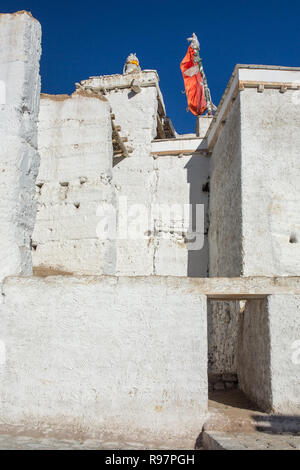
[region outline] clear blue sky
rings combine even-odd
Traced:
[[[221,1],[217,0],[195,1],[119,0],[60,1],[56,0],[0,0],[0,12],[4,13],[27,9],[41,22],[43,30],[43,52],[41,64],[42,91],[48,93],[71,93],[74,89],[74,83],[93,75],[121,73],[125,59],[130,52],[137,52],[142,68],[158,70],[160,78],[160,84],[164,97],[168,115],[173,121],[178,132],[183,133],[194,132],[195,117],[186,112],[186,98],[182,92],[184,87],[179,65],[186,52],[187,44],[186,38],[195,30],[201,44],[201,55],[214,102],[218,104],[236,63],[300,66],[300,42],[299,38],[300,4],[299,0],[247,1]]]

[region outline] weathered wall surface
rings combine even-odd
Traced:
[[[260,94],[255,86],[238,92],[234,103],[226,102],[230,112],[224,119],[223,126],[212,151],[210,209],[209,250],[210,254],[210,276],[277,276],[298,275],[300,263],[300,221],[298,208],[300,200],[299,185],[300,174],[299,153],[299,138],[300,114],[298,100],[299,91],[290,89],[280,94],[280,88],[272,89],[267,88]],[[230,362],[235,363],[234,353],[237,335],[235,325],[228,338],[228,326],[225,320],[227,307],[225,304],[223,314],[219,308],[212,306],[210,322],[217,327],[211,329],[210,348],[210,361],[212,369],[226,369]],[[273,73],[270,82],[291,81],[296,78],[297,72],[244,70],[244,79],[253,80],[252,74]],[[234,319],[236,306],[232,305],[230,316]],[[268,81],[266,77],[261,76],[262,80]]]
[[[242,200],[243,234],[243,275],[247,276],[256,275],[277,276],[300,275],[300,214],[299,210],[300,200],[300,135],[299,131],[300,123],[300,108],[297,99],[299,91],[289,90],[282,94],[278,89],[267,89],[262,93],[257,93],[257,89],[246,89],[240,94],[241,104],[242,162]]]
[[[149,442],[158,440],[165,445],[172,442],[182,447],[193,445],[200,432],[205,418],[207,402],[207,349],[206,326],[206,297],[200,294],[193,280],[165,277],[126,278],[102,277],[54,277],[45,279],[31,278],[7,278],[4,283],[2,301],[0,306],[1,326],[1,339],[6,349],[6,362],[0,366],[0,420],[2,430],[12,426],[53,434],[102,437],[112,439]]]
[[[197,155],[185,156],[181,158],[174,156],[165,156],[155,159],[145,154],[143,159],[131,157],[117,164],[113,171],[114,181],[117,187],[117,197],[127,197],[128,207],[137,204],[142,204],[146,208],[147,216],[145,223],[140,223],[143,239],[131,240],[118,240],[117,261],[116,275],[169,275],[199,277],[207,277],[208,267],[208,245],[207,238],[208,210],[208,194],[203,188],[207,182],[209,171],[209,158]],[[184,220],[184,204],[189,214],[189,203],[195,208],[196,204],[203,205],[204,220],[200,219],[200,225],[195,243],[188,244],[190,228],[189,220]],[[164,206],[171,216],[169,222],[164,215]],[[137,218],[136,223],[142,220]],[[199,242],[201,246],[197,249]]]
[[[213,150],[211,158],[211,170],[209,212],[210,223],[209,230],[209,277],[220,276],[240,276],[242,272],[242,229],[241,224],[242,220],[241,193],[241,140],[240,117],[240,102],[238,97],[232,107]],[[240,307],[238,302],[209,302],[208,330],[209,338],[208,342],[209,370],[210,374],[236,373],[237,324]]]
[[[100,220],[97,214],[98,207],[106,203],[114,203],[114,187],[112,183],[112,134],[109,103],[98,95],[87,95],[76,93],[71,96],[65,95],[52,96],[48,95],[41,95],[41,107],[39,119],[39,149],[41,157],[41,165],[37,181],[38,214],[33,237],[33,262],[37,273],[54,271],[81,274],[110,274],[115,272],[115,242],[109,239],[98,239],[97,226]]]
[[[238,301],[227,302],[219,301],[210,301],[208,304],[208,373],[211,378],[216,375],[229,374],[236,374],[237,370],[237,366],[236,362],[237,356],[238,324],[241,307]]]
[[[300,322],[300,295],[291,296],[275,295],[268,298],[269,323],[271,343],[271,364],[273,409],[279,413],[294,414],[300,415],[300,346],[299,342]]]
[[[179,158],[174,156],[163,156],[153,161],[154,169],[156,176],[156,183],[153,193],[153,204],[167,205],[171,207],[177,205],[182,208],[184,204],[190,207],[187,213],[191,215],[188,221],[176,216],[176,209],[171,213],[170,224],[166,224],[158,217],[154,218],[150,238],[154,246],[154,274],[163,275],[171,275],[195,277],[206,277],[208,273],[208,242],[207,238],[208,220],[208,197],[207,184],[209,176],[209,159],[202,155],[192,155]],[[192,210],[195,217],[196,211],[196,205],[201,205],[204,211],[199,214],[198,227],[194,227],[194,235],[191,234],[192,228]]]
[[[26,12],[21,12],[14,14],[0,14],[0,76],[1,90],[0,117],[0,210],[1,214],[0,235],[1,242],[0,253],[0,278],[14,274],[32,275],[32,264],[30,246],[36,211],[35,199],[35,181],[38,170],[39,160],[37,149],[37,122],[39,107],[40,84],[39,69],[41,33],[40,24]]]
[[[217,141],[213,149],[211,160],[210,208],[209,247],[209,272],[211,277],[218,276],[229,277],[240,276],[242,273],[242,223],[241,178],[241,133],[240,110],[240,101],[238,96],[231,108],[231,109]]]
[[[212,155],[210,214],[210,276],[231,276],[235,275],[252,276],[275,276],[298,275],[300,263],[300,221],[298,208],[300,199],[299,188],[300,168],[299,159],[300,137],[299,131],[300,121],[300,110],[297,97],[299,92],[291,89],[281,94],[279,89],[265,89],[262,93],[258,93],[256,88],[247,88],[239,92],[216,142]]]
[[[299,341],[300,319],[300,295],[271,295],[265,299],[248,301],[245,310],[240,318],[238,356],[238,372],[240,388],[265,411],[287,414],[300,414],[300,384]]]
[[[189,228],[175,212],[171,212],[170,224],[163,222],[160,216],[151,216],[152,205],[164,205],[169,207],[175,204],[205,204],[204,232],[207,228],[208,197],[201,189],[207,181],[209,170],[209,160],[201,156],[185,156],[181,159],[173,156],[166,156],[156,159],[151,156],[151,143],[157,134],[157,115],[160,104],[160,92],[158,88],[158,77],[151,72],[151,86],[142,87],[141,92],[135,95],[129,88],[108,90],[106,96],[110,103],[115,117],[115,124],[121,126],[121,136],[128,138],[128,144],[133,150],[130,157],[114,163],[113,177],[116,188],[116,198],[126,197],[128,206],[132,208],[130,219],[132,224],[140,224],[142,237],[138,239],[122,239],[117,241],[117,275],[149,275],[206,276],[208,268],[208,251],[206,238],[204,249],[194,251],[187,248],[186,239]],[[129,76],[125,76],[103,77],[103,83],[94,79],[89,84],[109,86],[112,79],[116,87]],[[146,210],[146,223],[134,217],[134,204],[142,204]],[[147,82],[150,71],[132,76],[142,83]]]
[[[156,86],[143,88],[139,94],[132,96],[130,89],[118,90],[113,90],[106,94],[116,118],[114,123],[121,126],[122,137],[128,137],[128,145],[132,147],[133,151],[129,157],[114,164],[113,173],[114,182],[116,186],[116,198],[126,198],[128,208],[133,210],[129,213],[129,223],[139,226],[139,220],[135,217],[133,205],[141,204],[145,207],[148,220],[150,219],[150,208],[156,183],[156,172],[154,171],[153,160],[150,156],[151,148],[151,141],[156,137],[156,124],[158,104]],[[146,221],[140,223],[140,236],[135,239],[130,239],[125,237],[118,240],[116,275],[149,275],[153,274],[154,245],[148,239],[147,232],[150,228]]]
[[[272,401],[270,351],[271,345],[269,323],[267,298],[260,300],[255,300],[247,301],[245,309],[240,316],[238,330],[237,365],[237,369],[240,389],[255,403],[263,409],[270,411]]]
[[[90,89],[98,92],[100,86],[112,87],[105,94],[106,103],[90,95],[83,97],[76,94],[72,96],[42,96],[39,129],[39,144],[42,162],[37,184],[37,196],[39,203],[37,223],[35,228],[33,258],[36,272],[60,271],[78,274],[156,275],[206,276],[208,271],[208,189],[203,189],[209,178],[209,159],[201,154],[184,155],[181,159],[171,154],[155,159],[151,154],[152,144],[157,132],[157,118],[158,108],[163,106],[158,87],[158,80],[155,72],[141,72],[136,75],[143,85],[139,94],[134,94],[130,89],[131,77],[127,75],[116,75],[105,77],[96,77],[86,82]],[[115,208],[119,231],[115,240],[96,240],[96,227],[99,220],[96,216],[96,209],[111,201]],[[184,220],[184,204],[203,205],[204,220],[200,220],[196,242],[188,245],[189,221]],[[127,140],[126,145],[133,150],[128,158],[112,158],[110,108],[114,116],[114,125],[120,129],[119,134]],[[170,221],[165,219],[156,206],[162,206],[170,211]],[[174,204],[180,207],[181,213],[173,209]],[[130,84],[126,88],[117,88],[125,86],[123,80]]]

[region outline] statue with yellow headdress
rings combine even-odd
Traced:
[[[132,72],[141,71],[138,58],[137,59],[136,53],[132,53],[127,57],[123,70],[123,74],[132,73]]]

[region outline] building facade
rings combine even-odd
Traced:
[[[158,441],[185,447],[197,439],[207,418],[208,388],[216,386],[225,389],[237,384],[251,400],[267,412],[300,414],[300,366],[295,355],[300,335],[300,218],[299,214],[300,68],[237,65],[214,117],[198,117],[196,133],[178,136],[166,112],[156,71],[148,70],[90,78],[77,84],[72,95],[39,95],[40,24],[25,11],[12,15],[0,15],[1,60],[0,81],[7,85],[5,102],[0,105],[2,218],[0,247],[2,290],[1,313],[3,357],[0,367],[0,427],[76,436],[103,436],[128,440]]]

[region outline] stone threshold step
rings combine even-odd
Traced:
[[[250,433],[232,433],[212,431],[203,431],[202,436],[202,444],[205,450],[300,450],[300,435],[280,434],[282,435],[256,432]]]

